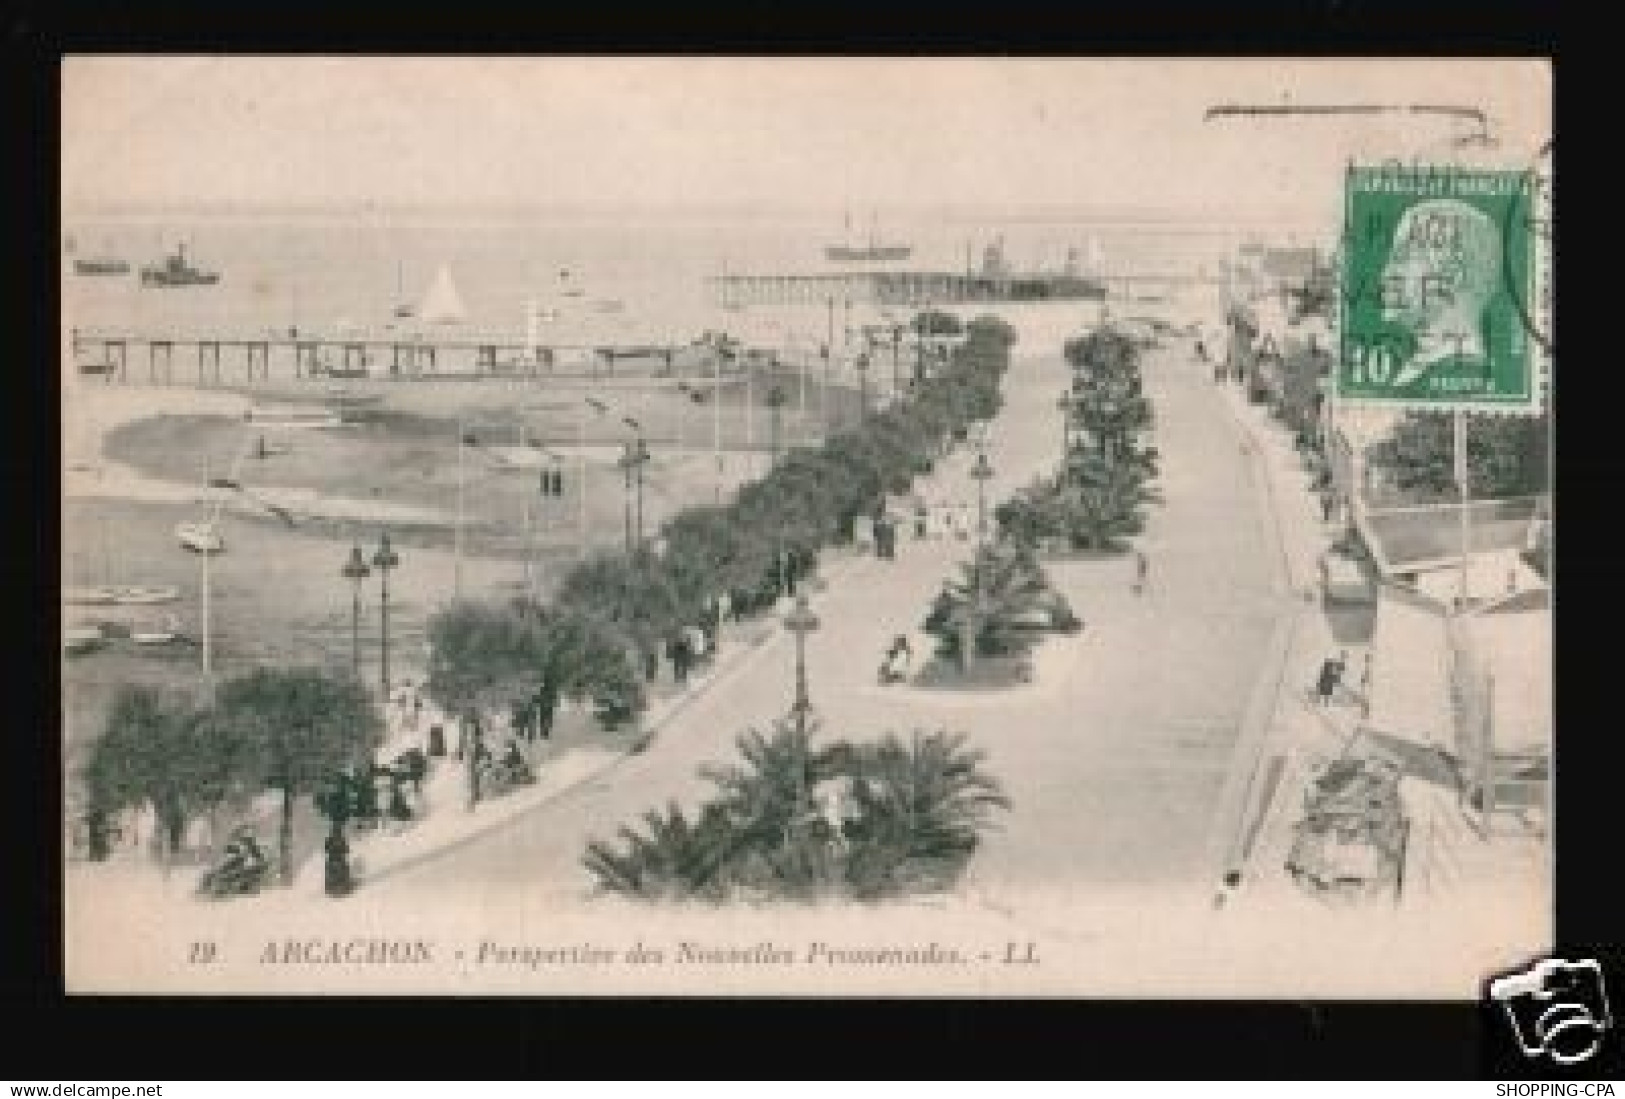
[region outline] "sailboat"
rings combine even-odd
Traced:
[[[466,309],[452,279],[448,268],[442,263],[417,313],[421,319],[431,324],[455,324],[466,320]]]
[[[110,249],[104,247],[100,253],[76,256],[73,265],[75,274],[81,276],[120,275],[129,274],[130,266],[128,261],[113,254]],[[73,244],[72,237],[69,245]],[[74,250],[71,246],[69,252]]]
[[[845,238],[843,243],[827,246],[824,251],[827,260],[838,262],[854,262],[899,261],[908,259],[912,253],[912,246],[904,243],[882,243],[878,239],[873,220],[867,242],[861,245],[854,242],[852,237],[850,213],[845,218]]]

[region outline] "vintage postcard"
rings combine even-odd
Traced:
[[[1551,66],[1539,59],[185,57],[69,56],[61,68],[65,979],[69,993],[1478,998],[1486,981],[1552,949]]]

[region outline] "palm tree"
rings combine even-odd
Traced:
[[[974,632],[975,656],[1013,656],[1025,654],[1050,627],[1056,600],[1030,548],[1013,544],[983,547],[962,569],[961,579],[945,583],[922,627],[938,641],[938,655],[968,663],[962,640],[968,632]]]
[[[588,843],[583,862],[602,890],[644,900],[697,898],[715,902],[739,898],[804,899],[829,891],[865,900],[947,887],[961,874],[996,810],[1010,806],[997,781],[983,769],[983,754],[966,749],[963,734],[914,732],[906,743],[893,733],[868,745],[840,741],[814,748],[807,730],[780,720],[769,735],[752,729],[739,738],[740,763],[701,770],[715,786],[715,795],[689,815],[674,802],[641,816],[642,829],[621,827],[619,847],[597,840]],[[838,833],[814,806],[820,784],[843,782],[851,801]]]
[[[602,890],[646,901],[682,900],[696,898],[716,902],[726,899],[730,886],[725,871],[736,841],[721,807],[708,803],[691,822],[674,800],[662,811],[650,810],[641,817],[645,833],[624,825],[617,832],[625,850],[618,850],[605,841],[589,840],[583,862]]]
[[[845,874],[853,894],[862,899],[946,887],[959,877],[997,809],[1009,809],[1011,804],[997,780],[983,770],[984,752],[965,749],[966,735],[915,730],[906,744],[892,732],[876,743],[859,746],[852,754],[853,794],[857,810]]]

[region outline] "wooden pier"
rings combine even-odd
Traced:
[[[832,309],[835,303],[917,307],[957,304],[1057,300],[1103,300],[1110,296],[1130,296],[1136,293],[1166,292],[1195,285],[1218,284],[1218,279],[1176,273],[1087,276],[1051,273],[994,275],[935,272],[877,271],[797,274],[726,274],[710,279],[714,297],[721,306],[732,308],[761,304],[824,304]]]
[[[466,336],[432,339],[391,336],[326,336],[297,331],[282,335],[152,334],[75,328],[69,333],[74,370],[105,376],[107,381],[129,381],[130,366],[145,367],[145,381],[158,384],[225,384],[229,381],[270,381],[274,368],[297,378],[499,376],[613,375],[616,362],[627,359],[654,359],[669,371],[679,353],[693,349],[693,345],[533,345],[510,338]],[[177,379],[177,359],[193,369]]]

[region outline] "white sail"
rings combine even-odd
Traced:
[[[446,266],[441,265],[419,308],[419,317],[428,323],[441,324],[458,323],[466,319],[466,310]]]

